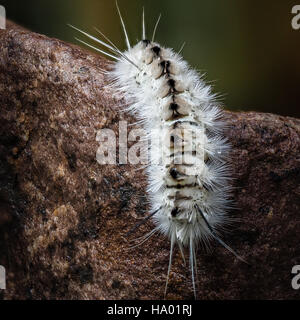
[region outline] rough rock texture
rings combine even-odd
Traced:
[[[128,239],[124,235],[139,219],[147,214],[144,173],[129,165],[99,165],[96,160],[96,152],[99,144],[96,140],[97,129],[108,128],[118,131],[118,122],[128,116],[118,111],[119,101],[112,99],[112,93],[104,85],[101,70],[107,68],[107,61],[76,46],[27,31],[10,23],[6,31],[0,32],[0,262],[7,269],[7,290],[0,292],[1,299],[163,299],[170,243],[161,235],[152,238],[137,248],[129,249],[132,244],[128,240],[145,234],[153,228],[151,222],[141,227],[138,233]],[[227,134],[233,146],[232,161],[235,177],[235,199],[238,209],[231,214],[239,219],[231,233],[224,235],[224,240],[251,264],[243,264],[222,247],[213,243],[211,252],[198,251],[198,299],[298,299],[300,293],[291,287],[291,270],[293,265],[300,264],[299,178],[300,120],[270,114],[226,112],[230,127]],[[183,265],[180,255],[176,250],[167,299],[187,299],[193,297],[189,268]]]

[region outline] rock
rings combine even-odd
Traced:
[[[96,153],[100,143],[96,141],[97,130],[108,127],[118,133],[119,120],[134,121],[118,109],[122,101],[113,97],[113,93],[105,85],[103,72],[108,66],[108,60],[70,44],[25,30],[9,22],[6,30],[0,30],[0,262],[5,267],[7,274],[7,289],[0,292],[0,297],[7,299],[163,299],[169,252],[169,241],[159,234],[136,248],[130,249],[130,240],[143,235],[153,228],[152,222],[142,226],[136,234],[126,237],[126,233],[148,212],[144,172],[131,165],[100,165],[96,160]],[[300,294],[291,287],[291,268],[300,263],[299,178],[300,120],[271,114],[225,112],[230,127],[226,133],[233,147],[232,156],[236,209],[230,214],[239,220],[223,238],[230,246],[248,261],[248,265],[237,260],[231,253],[214,243],[210,252],[198,249],[198,299],[298,299]],[[193,297],[189,267],[184,265],[177,249],[172,268],[167,299],[188,299]]]

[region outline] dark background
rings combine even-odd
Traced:
[[[283,0],[262,1],[237,0],[119,0],[119,4],[133,43],[141,35],[141,14],[143,5],[146,11],[146,20],[150,35],[158,15],[162,12],[162,17],[155,39],[163,45],[179,50],[183,42],[187,42],[183,52],[184,58],[195,68],[206,73],[206,79],[213,82],[216,91],[222,94],[226,108],[234,110],[251,110],[269,112],[296,117],[300,116],[298,102],[300,98],[300,30],[293,30],[291,24],[293,6],[300,3]],[[96,26],[121,48],[125,48],[124,38],[121,32],[120,24],[114,1],[110,0],[0,0],[0,4],[6,7],[7,17],[34,31],[67,41],[76,43],[73,37],[79,35],[65,24],[70,23],[96,35],[92,28]]]

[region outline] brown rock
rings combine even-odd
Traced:
[[[147,211],[145,188],[145,176],[132,165],[99,165],[96,160],[96,152],[99,144],[96,140],[96,132],[102,128],[110,128],[117,132],[119,119],[133,120],[118,110],[121,102],[112,98],[112,93],[105,86],[102,70],[107,68],[107,61],[74,45],[33,33],[9,23],[6,31],[0,31],[0,262],[7,269],[7,290],[1,291],[0,297],[10,299],[163,299],[169,252],[169,241],[159,234],[140,246],[129,250],[130,243],[124,235]],[[235,199],[238,209],[231,213],[240,220],[230,233],[224,235],[224,240],[251,264],[243,264],[223,248],[213,243],[211,253],[198,250],[198,298],[203,299],[299,299],[299,293],[291,287],[291,270],[294,264],[300,264],[299,223],[299,165],[300,120],[270,114],[226,112],[230,127],[227,134],[233,146],[232,161],[235,177]],[[183,265],[180,255],[176,250],[167,299],[185,299],[193,297],[189,269]],[[154,227],[149,222],[130,238],[142,236]]]

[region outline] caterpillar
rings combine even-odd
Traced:
[[[149,147],[152,157],[146,169],[148,184],[147,192],[151,206],[149,215],[128,232],[130,233],[151,218],[156,227],[142,238],[149,239],[155,232],[160,232],[170,240],[170,254],[164,296],[166,297],[174,247],[177,243],[184,260],[184,248],[189,247],[189,261],[194,295],[196,299],[196,249],[200,242],[207,246],[212,238],[242,261],[247,262],[241,257],[221,239],[220,232],[230,220],[226,214],[231,207],[230,167],[228,161],[229,143],[222,135],[225,125],[222,115],[222,111],[210,86],[205,83],[202,76],[192,69],[180,54],[153,41],[161,15],[157,21],[150,41],[146,36],[145,18],[144,9],[142,16],[142,39],[132,46],[119,8],[116,2],[117,9],[128,49],[123,52],[108,38],[100,30],[96,29],[106,41],[97,38],[73,26],[69,26],[109,50],[105,51],[80,39],[76,39],[91,48],[113,59],[110,70],[106,71],[112,87],[125,98],[127,112],[135,116],[146,131],[146,140],[151,142]]]

